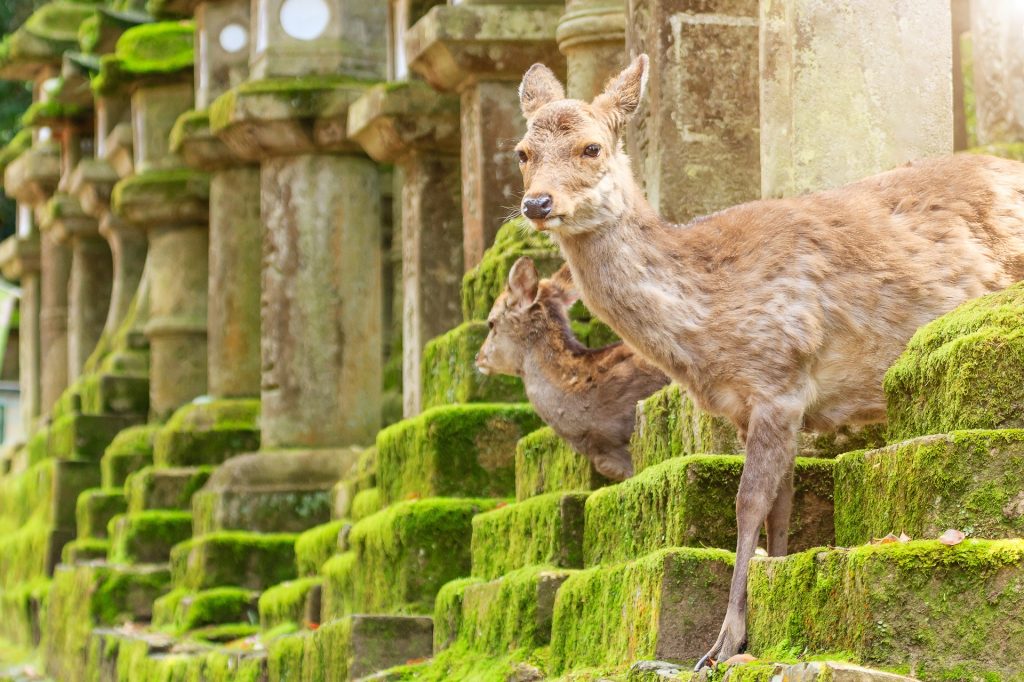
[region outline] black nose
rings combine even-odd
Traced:
[[[545,194],[540,196],[525,198],[523,202],[523,212],[529,219],[541,219],[545,218],[551,213],[553,201],[551,195]]]

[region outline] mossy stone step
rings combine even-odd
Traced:
[[[724,668],[708,667],[695,674],[688,669],[658,661],[641,661],[631,666],[627,678],[627,682],[664,682],[668,680],[677,680],[681,682],[770,682],[783,680],[787,682],[913,682],[913,678],[885,671],[872,669],[842,661],[814,661],[795,663],[778,663],[759,660],[748,663],[732,665]]]
[[[361,492],[377,486],[377,453],[375,447],[369,447],[360,452],[354,466],[334,487],[332,493],[333,504],[332,509],[332,519],[337,520],[350,518],[355,497]]]
[[[290,623],[300,629],[311,623],[320,624],[320,590],[323,580],[318,577],[307,577],[281,583],[270,588],[260,594],[258,608],[260,628],[265,632]]]
[[[105,682],[132,682],[201,680],[205,682],[261,682],[265,680],[266,652],[237,648],[216,647],[192,639],[186,645],[177,644],[172,638],[156,633],[129,633],[120,629],[96,628],[90,639],[84,679]],[[221,634],[229,636],[252,631],[252,626],[221,626]],[[206,630],[204,634],[217,637],[217,631]]]
[[[907,345],[907,349],[888,371],[884,380],[888,409],[889,439],[894,442],[920,436],[969,429],[1024,428],[1024,382],[1020,381],[1024,373],[1024,282],[1004,290],[972,300],[918,330]]]
[[[158,509],[175,510],[190,510],[192,497],[206,482],[213,471],[213,466],[185,467],[160,469],[153,467],[146,467],[131,474],[126,481],[124,488],[127,499],[127,510],[133,512]]]
[[[679,548],[658,551],[631,562],[587,569],[573,573],[560,588],[555,604],[551,642],[551,674],[558,675],[574,669],[592,667],[619,667],[624,662],[647,658],[671,661],[689,661],[698,659],[717,635],[726,610],[734,555],[723,550],[696,548]]]
[[[76,459],[98,461],[117,435],[126,428],[140,424],[144,420],[137,416],[126,416],[71,413],[59,418],[49,427],[47,448],[49,456],[67,459]]]
[[[569,568],[581,568],[583,564],[584,507],[588,493],[551,493],[482,513],[473,518],[472,553],[472,575],[489,580],[523,567],[535,565]]]
[[[81,397],[83,409],[92,414],[108,414],[147,415],[149,411],[149,376],[101,371],[83,378],[81,385]],[[142,353],[127,354],[139,364],[146,364],[146,354]]]
[[[61,555],[61,563],[70,564],[106,559],[108,555],[110,544],[109,540],[92,538],[78,538],[64,545]]]
[[[156,436],[154,443],[154,463],[160,467],[175,467],[219,464],[236,454],[258,450],[260,445],[260,430],[259,425],[260,403],[257,399],[231,399],[190,404],[178,409]]]
[[[378,483],[383,500],[388,504],[414,497],[460,496],[465,497],[480,496],[511,497],[515,489],[515,444],[522,436],[541,426],[540,420],[528,404],[473,404],[433,408],[381,431],[377,436]]]
[[[354,613],[409,614],[432,614],[436,592],[446,583],[471,571],[470,547],[473,515],[495,508],[497,500],[437,498],[396,504],[354,525],[349,535],[350,552],[336,556],[324,565],[323,622]]]
[[[219,587],[196,592],[181,588],[175,589],[155,601],[153,608],[153,626],[157,628],[165,628],[176,634],[183,634],[200,628],[244,622],[251,623],[256,621],[258,593],[244,588],[232,587]]]
[[[432,652],[432,624],[430,618],[403,616],[353,615],[321,625],[316,631],[281,637],[270,643],[268,661],[268,682],[318,682],[326,680],[357,680],[411,660],[429,657]]]
[[[517,377],[495,374],[485,375],[475,368],[475,357],[488,333],[487,323],[481,319],[464,323],[427,342],[424,347],[421,369],[422,401],[424,410],[445,405],[475,403],[517,403],[527,401],[522,380]]]
[[[82,492],[100,485],[100,470],[96,462],[48,459],[31,466],[25,471],[0,479],[0,524],[9,524],[15,528],[22,527],[32,520],[72,532],[76,529],[77,499]]]
[[[782,646],[818,654],[843,650],[862,663],[901,669],[922,680],[955,679],[1018,679],[1024,651],[1020,622],[1024,621],[1024,540],[967,540],[951,547],[932,541],[870,545],[849,549],[815,550],[780,558],[757,558],[752,562],[748,591],[748,631],[750,648],[755,655]]]
[[[191,513],[171,510],[151,510],[119,515],[110,520],[109,535],[111,542],[109,556],[111,561],[127,563],[155,563],[168,561],[172,547],[190,538],[192,533],[192,518]]]
[[[236,586],[259,591],[296,577],[294,545],[297,536],[293,534],[265,534],[236,531],[224,531],[191,538],[175,546],[171,552],[171,570],[174,586],[187,588],[194,591],[221,586]]]
[[[0,591],[13,588],[28,582],[52,575],[55,568],[60,562],[63,547],[74,538],[73,530],[56,529],[40,520],[34,520],[17,530],[7,533],[0,538]]]
[[[456,644],[470,651],[498,656],[520,648],[531,651],[547,645],[550,641],[552,618],[557,591],[573,571],[541,566],[532,566],[527,568],[516,570],[491,581],[457,580],[444,587],[438,595],[435,608],[435,653]]]
[[[153,439],[160,428],[159,424],[147,424],[126,429],[118,434],[107,448],[101,460],[102,484],[104,488],[123,487],[129,474],[152,464],[153,456]]]
[[[914,538],[936,538],[949,528],[961,529],[976,537],[990,539],[1024,537],[1024,430],[974,430],[916,438],[876,450],[847,453],[837,460],[835,473],[836,519],[836,544],[843,546],[858,545],[889,534],[904,532]]]
[[[622,483],[595,491],[586,501],[583,552],[585,566],[626,560],[662,548],[680,546],[734,548],[736,541],[735,501],[743,466],[743,457],[733,455],[696,455],[667,460]],[[832,497],[834,460],[797,458],[796,465],[794,506],[790,530],[791,547],[802,549],[829,544],[834,540]]]
[[[98,626],[118,626],[128,622],[144,622],[150,620],[154,600],[167,590],[170,576],[167,566],[141,564],[129,566],[95,562],[70,566],[61,566],[56,570],[48,601],[47,624],[44,630],[42,647],[48,672],[57,679],[73,681],[81,679],[86,668],[91,631]]]
[[[590,491],[613,483],[596,471],[587,459],[575,451],[549,427],[544,426],[523,437],[516,445],[516,499],[522,501],[534,496],[563,491]]]
[[[303,577],[310,577],[319,575],[321,568],[325,562],[333,556],[348,550],[348,536],[352,523],[346,520],[339,520],[330,522],[313,528],[300,534],[295,544],[296,561],[299,575]]]
[[[20,649],[33,649],[38,646],[42,635],[44,605],[51,586],[51,581],[47,579],[37,579],[0,591],[0,638]]]
[[[108,525],[111,519],[127,510],[127,503],[123,490],[119,488],[95,488],[84,491],[79,495],[76,503],[77,537],[81,539],[90,538],[103,539],[108,537]]]
[[[360,491],[353,499],[351,507],[351,513],[353,521],[358,521],[368,517],[378,512],[385,506],[379,488],[374,487]]]

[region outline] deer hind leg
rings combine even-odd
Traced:
[[[591,460],[595,468],[602,476],[615,481],[622,481],[632,476],[634,471],[630,454],[627,448],[623,447],[594,455]]]
[[[736,502],[738,533],[735,567],[731,585],[727,612],[717,641],[697,665],[697,671],[712,660],[727,659],[740,651],[746,640],[746,592],[749,563],[755,552],[761,528],[772,511],[778,494],[786,480],[791,476],[796,450],[796,436],[801,420],[802,408],[794,402],[762,405],[755,408],[752,414],[746,439],[747,453]]]
[[[788,549],[789,530],[794,494],[794,471],[791,465],[788,477],[784,477],[777,492],[775,500],[767,517],[765,523],[767,542],[767,549],[769,556],[786,556]]]

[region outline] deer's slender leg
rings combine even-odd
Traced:
[[[775,501],[766,519],[767,552],[771,556],[786,556],[788,549],[788,539],[794,491],[794,470],[791,464],[789,475],[783,478],[778,490]]]
[[[780,402],[758,406],[752,412],[746,440],[747,452],[736,503],[738,531],[736,559],[727,612],[718,638],[711,650],[697,663],[698,670],[714,659],[725,659],[739,652],[746,640],[746,591],[749,561],[754,555],[761,528],[772,509],[783,482],[791,475],[795,454],[796,434],[801,422],[801,407],[794,402]]]

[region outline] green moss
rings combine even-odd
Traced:
[[[496,374],[484,375],[476,369],[474,359],[488,333],[487,324],[481,321],[465,323],[427,342],[423,352],[421,385],[424,409],[445,405],[486,402],[524,402],[526,398],[522,381],[517,377]]]
[[[514,475],[515,443],[524,435],[540,426],[541,422],[529,405],[476,404],[435,408],[387,428],[379,433],[377,439],[378,463],[378,480],[383,499],[388,503],[413,497],[486,495],[491,496],[510,496],[514,490]]]
[[[192,536],[192,514],[187,512],[173,510],[148,510],[114,517],[110,522],[108,532],[111,539],[110,560],[114,562],[135,563],[144,562],[165,562],[169,556],[172,547]]]
[[[561,491],[589,491],[611,483],[593,468],[588,460],[577,453],[549,427],[543,427],[523,437],[516,445],[516,499],[522,501],[536,495]]]
[[[43,5],[29,16],[23,25],[12,33],[4,37],[0,50],[0,67],[31,63],[58,66],[63,51],[77,48],[77,30],[81,22],[91,15],[95,6],[87,3],[66,2],[58,0]],[[31,77],[30,73],[20,73],[16,76],[24,75],[26,79]]]
[[[534,650],[550,642],[552,614],[557,590],[572,572],[539,566],[532,566],[511,572],[494,581],[468,585],[463,592],[463,618],[460,630],[460,639],[473,649],[497,655],[516,649]]]
[[[652,467],[620,484],[604,488],[591,494],[585,505],[584,563],[588,566],[626,560],[666,547],[683,546],[706,546],[730,549],[736,545],[736,523],[735,502],[744,460],[739,456],[698,455],[672,459]],[[790,546],[801,549],[827,544],[833,541],[833,460],[797,458],[794,507],[790,529]]]
[[[493,579],[511,571],[533,565],[555,566],[565,568],[579,568],[583,566],[584,504],[587,493],[552,493],[483,513],[473,518],[472,555],[472,574],[481,578]]]
[[[190,539],[174,547],[170,556],[173,579],[175,587],[185,587],[195,590],[220,586],[235,586],[260,590],[296,577],[294,546],[297,536],[290,534],[264,534],[235,531],[222,531]]]
[[[91,415],[74,412],[64,415],[52,423],[47,434],[47,451],[49,456],[67,459],[98,461],[117,435],[126,428],[136,424],[140,421],[133,417],[110,415]]]
[[[61,557],[62,564],[72,564],[89,561],[106,559],[109,551],[109,541],[104,539],[86,538],[79,538],[63,546]]]
[[[836,540],[841,546],[860,544],[887,534],[905,532],[913,538],[935,538],[948,528],[962,529],[971,536],[989,538],[1024,536],[1024,440],[1024,430],[961,431],[946,435],[922,437],[877,450],[848,453],[836,462]]]
[[[174,616],[174,632],[183,633],[215,625],[228,625],[243,622],[253,625],[257,617],[256,603],[257,595],[252,591],[235,587],[220,587],[182,596],[176,601]]]
[[[433,615],[434,625],[434,651],[439,652],[449,648],[455,644],[462,629],[464,595],[469,586],[485,582],[481,579],[474,577],[458,578],[447,583],[439,590],[435,600]]]
[[[32,137],[32,130],[27,127],[17,132],[17,133],[0,151],[0,177],[2,177],[8,165],[31,147]]]
[[[322,588],[321,619],[326,622],[339,617],[354,610],[355,598],[355,590],[354,583],[356,571],[357,558],[354,551],[348,551],[334,556],[322,565],[321,574],[323,579]]]
[[[259,621],[262,630],[268,631],[278,627],[285,623],[292,623],[303,628],[306,624],[306,613],[307,599],[311,591],[323,584],[319,577],[310,577],[285,582],[270,588],[261,594],[259,600]]]
[[[100,41],[101,34],[100,29],[100,17],[98,13],[93,14],[84,19],[79,26],[77,34],[78,42],[82,52],[86,54],[90,54],[94,52]]]
[[[32,103],[22,116],[21,124],[26,127],[45,125],[63,119],[74,119],[86,117],[91,111],[87,108],[77,104],[54,101]]]
[[[190,510],[193,495],[206,483],[215,468],[211,466],[203,467],[165,468],[145,467],[129,475],[124,486],[127,502],[127,510],[133,512],[157,509]]]
[[[560,266],[561,262],[556,245],[544,234],[530,228],[523,218],[518,218],[503,224],[496,234],[494,243],[485,253],[480,263],[464,275],[462,285],[462,308],[464,321],[485,320],[494,302],[505,288],[512,265],[519,257],[527,256],[532,258],[543,276],[550,275]]]
[[[130,474],[152,464],[153,450],[153,439],[160,426],[159,424],[148,424],[121,430],[106,449],[101,460],[102,484],[104,488],[122,487]]]
[[[357,493],[353,500],[351,513],[354,521],[359,521],[379,511],[384,507],[379,488],[369,488]]]
[[[85,491],[79,495],[76,506],[77,534],[79,538],[91,538],[102,539],[107,537],[107,525],[113,517],[126,511],[127,505],[123,491],[118,488],[93,488]]]
[[[496,501],[480,499],[430,499],[398,503],[354,525],[348,538],[355,557],[354,570],[345,580],[351,580],[351,597],[342,605],[346,613],[430,614],[437,591],[448,581],[470,573],[470,559],[471,519],[476,514],[494,508]],[[325,568],[324,618],[342,615],[328,610],[331,603],[326,594],[335,576],[327,572],[327,568],[339,560],[331,560]]]
[[[707,644],[702,640],[706,633],[716,631],[725,607],[733,562],[732,554],[723,550],[687,548],[661,550],[632,562],[576,572],[568,578],[559,590],[555,605],[551,644],[551,673],[558,675],[574,669],[590,667],[623,667],[631,661],[648,658],[671,660],[693,655]]]
[[[114,53],[101,58],[100,73],[93,81],[93,88],[97,93],[108,94],[130,83],[144,78],[165,76],[181,72],[190,73],[193,65],[193,48],[194,26],[190,21],[176,22],[163,22],[143,24],[129,29],[118,39]]]
[[[209,178],[207,174],[187,169],[155,170],[129,176],[118,182],[113,189],[111,203],[115,212],[123,213],[135,204],[145,204],[177,198],[194,197],[201,199],[209,199]]]
[[[1018,379],[1024,372],[1024,284],[1017,284],[1005,290],[970,301],[918,330],[909,343],[905,352],[886,373],[884,384],[888,405],[889,439],[893,441],[963,429],[1024,427],[1024,384]]]
[[[184,142],[197,135],[209,136],[209,114],[207,110],[189,110],[177,118],[170,134],[170,147],[172,151],[180,152]]]
[[[752,563],[748,591],[748,626],[751,648],[755,654],[772,647],[805,648],[812,653],[843,650],[868,665],[909,666],[912,675],[924,680],[955,679],[1015,679],[1024,651],[1020,622],[1024,601],[1024,540],[979,541],[969,539],[951,548],[929,540],[860,547],[849,550],[815,550],[777,559],[757,559]]]
[[[260,401],[256,399],[239,400],[234,399],[189,404],[177,410],[157,435],[154,442],[154,462],[158,467],[191,466],[220,463],[236,454],[258,450],[260,445],[260,429],[259,425]]]
[[[351,523],[346,520],[340,520],[317,526],[299,535],[295,545],[296,558],[299,575],[306,577],[318,575],[323,564],[333,556],[347,550],[347,540],[344,539],[347,534],[347,529],[351,527]]]
[[[0,591],[0,659],[7,664],[15,663],[25,654],[24,660],[28,659],[28,650],[36,647],[40,633],[45,601],[49,593],[51,583],[50,579],[38,578],[12,588]]]

